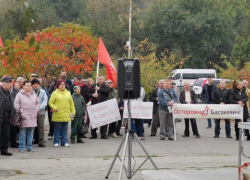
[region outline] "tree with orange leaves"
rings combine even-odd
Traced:
[[[98,40],[93,36],[89,28],[73,23],[68,23],[66,24],[62,24],[58,27],[53,26],[37,32],[27,34],[24,40],[19,40],[17,37],[13,40],[7,40],[4,48],[0,48],[0,52],[5,52],[0,55],[0,62],[2,58],[7,61],[7,65],[3,70],[5,74],[16,76],[21,75],[26,75],[28,78],[31,73],[36,73],[48,78],[55,76],[60,70],[65,70],[70,73],[71,72],[76,74],[92,73],[94,62],[96,61]]]

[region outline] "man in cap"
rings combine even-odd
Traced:
[[[38,79],[39,76],[35,73],[34,73],[29,76],[31,77],[30,80],[31,81],[34,79]]]
[[[10,122],[13,117],[15,112],[13,104],[14,100],[11,96],[10,90],[12,82],[11,78],[9,77],[4,77],[2,80],[2,85],[0,88],[0,147],[1,155],[10,156],[12,156],[12,153],[8,152],[9,139],[10,131]]]
[[[84,99],[86,104],[88,103],[90,99],[87,94],[89,89],[87,85],[83,82],[83,79],[81,75],[77,75],[76,78],[76,82],[71,86],[70,91],[71,89],[71,94],[75,93],[74,92],[74,88],[75,86],[79,86],[81,90],[80,94],[82,95]]]

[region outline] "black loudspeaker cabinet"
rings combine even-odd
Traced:
[[[118,58],[118,75],[117,86],[118,94],[119,98],[128,99],[133,99],[140,98],[141,86],[140,67],[140,59],[124,59],[120,58],[119,60]]]

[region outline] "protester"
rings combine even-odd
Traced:
[[[13,154],[8,151],[9,142],[10,126],[10,122],[12,119],[14,115],[15,111],[13,105],[13,98],[11,95],[10,89],[11,87],[12,81],[10,77],[4,77],[2,80],[2,85],[0,88],[0,147],[1,155],[10,156]]]
[[[54,123],[54,147],[58,147],[59,145],[59,138],[61,135],[61,146],[67,147],[71,146],[67,143],[67,140],[68,122],[72,120],[76,112],[75,109],[74,102],[70,93],[66,88],[66,82],[62,80],[59,80],[56,85],[57,89],[53,92],[49,101],[49,105],[53,111],[52,120]]]
[[[38,79],[39,75],[38,75],[35,73],[34,73],[30,75],[30,81],[32,81],[34,79]]]
[[[222,105],[229,104],[229,96],[230,90],[228,89],[226,89],[226,84],[225,80],[221,80],[219,84],[219,88],[215,90],[213,97],[213,102],[216,104],[220,104]],[[225,127],[226,137],[228,138],[232,138],[231,133],[230,123],[230,119],[225,119]],[[220,120],[222,119],[215,119],[215,134],[214,138],[219,138],[220,132]]]
[[[80,131],[82,124],[85,119],[86,115],[86,106],[85,101],[83,97],[80,93],[81,91],[81,87],[77,86],[74,86],[74,92],[72,96],[74,102],[75,110],[76,108],[76,113],[74,119],[71,123],[71,134],[70,139],[71,137],[71,144],[75,144],[75,139],[77,135],[77,143],[84,143],[84,141],[82,141]]]
[[[190,85],[189,82],[185,82],[184,85],[184,90],[180,93],[179,102],[182,104],[195,104],[197,103],[197,99],[196,95],[194,91],[190,89]],[[189,119],[192,127],[193,135],[197,137],[195,138],[200,138],[199,131],[198,133],[198,128],[196,123],[196,119],[194,118],[185,118],[185,128],[184,135],[181,137],[189,137],[190,133],[189,128]]]
[[[12,126],[11,124],[10,129],[10,147],[13,148],[17,148],[19,147],[17,141],[17,136],[19,128],[16,126]],[[17,84],[18,86],[14,86],[13,86],[11,90],[10,90],[13,103],[12,101],[13,105],[14,103],[15,98],[19,91],[19,88],[20,87],[19,84],[20,83],[15,82],[14,85]],[[17,87],[18,87],[17,89],[16,87]]]
[[[210,77],[208,77],[208,84],[205,84],[202,90],[201,95],[201,100],[207,104],[214,104],[213,101],[213,96],[215,89],[217,89],[216,85],[213,84],[213,79]],[[212,123],[210,118],[207,119],[208,125],[207,129],[211,128],[212,127]]]
[[[90,88],[88,92],[88,97],[91,98],[92,98],[92,105],[100,103],[106,101],[108,98],[108,94],[109,96],[110,91],[109,87],[105,84],[104,79],[105,78],[101,75],[100,74],[97,78],[97,84],[93,84]],[[100,127],[101,139],[108,139],[106,135],[107,131],[107,125],[105,125]],[[89,138],[91,139],[95,139],[97,138],[97,134],[96,132],[97,128],[93,128],[95,129],[91,129],[91,133],[92,137]]]
[[[70,88],[69,90],[67,87],[71,87],[72,85],[72,81],[69,79],[67,79],[67,72],[63,70],[62,69],[60,76],[62,79],[62,80],[66,81],[67,85],[66,87],[69,92]]]
[[[118,97],[118,91],[113,87],[113,83],[112,80],[107,79],[109,80],[106,81],[106,85],[109,87],[110,91],[108,98],[108,100],[116,98],[115,99],[117,100],[117,104],[119,104],[120,99]],[[116,133],[116,127],[117,122],[113,122],[109,124],[109,128],[108,135],[112,137],[116,138],[118,137]]]
[[[246,91],[245,91],[248,97],[247,105],[248,107],[248,111],[250,107],[250,90],[248,85],[248,81],[247,80],[243,80],[242,82],[242,86],[245,87]]]
[[[229,98],[229,102],[232,104],[240,104],[243,108],[243,120],[244,122],[248,122],[249,115],[247,105],[248,98],[246,93],[245,91],[245,87],[242,87],[242,83],[238,81],[234,81],[233,85],[233,89],[230,91]],[[239,140],[239,133],[238,122],[241,122],[241,119],[236,119],[235,122],[235,126],[236,140]],[[247,137],[247,141],[249,141],[250,139],[249,130],[245,130]]]
[[[19,89],[20,91],[23,87],[23,84],[25,80],[23,77],[18,77],[16,81],[18,82],[20,87]]]
[[[164,84],[164,80],[160,80],[158,83],[158,87],[155,88],[151,94],[150,99],[150,101],[154,103],[153,106],[153,120],[151,128],[151,132],[150,136],[156,136],[159,125],[160,127],[159,114],[159,104],[158,93],[162,88],[163,90]]]
[[[83,82],[83,79],[81,75],[77,75],[76,77],[77,79],[75,83],[71,86],[71,94],[75,93],[74,92],[74,87],[76,86],[80,87],[81,96],[84,98],[86,104],[88,103],[90,98],[89,98],[87,94],[89,89],[87,85]]]
[[[37,96],[34,91],[32,91],[31,85],[30,81],[25,80],[23,84],[23,88],[17,95],[15,99],[14,104],[16,111],[21,113],[21,122],[19,138],[19,151],[23,153],[25,152],[26,137],[27,135],[27,151],[32,152],[36,151],[33,148],[32,144],[33,136],[33,128],[37,126],[37,114],[39,113],[40,103],[39,105],[39,100]]]
[[[94,82],[92,78],[88,78],[86,84],[87,82],[87,86],[90,88],[93,84]]]
[[[168,78],[170,82],[170,88],[174,90],[177,97],[178,97],[179,94],[179,90],[175,83],[174,84],[172,76],[169,76]]]
[[[34,138],[36,143],[34,143],[39,145],[39,147],[46,147],[46,145],[44,143],[44,127],[45,113],[45,109],[48,103],[48,98],[45,91],[41,88],[40,83],[38,79],[34,78],[31,82],[32,87],[38,98],[40,103],[40,107],[37,116],[37,126],[35,129]]]
[[[14,83],[14,88],[18,89],[19,91],[20,87],[20,85],[17,81],[15,82]]]
[[[164,88],[162,89],[158,92],[159,104],[159,111],[160,129],[160,138],[161,140],[165,140],[166,136],[166,125],[168,129],[168,140],[175,140],[172,138],[173,130],[173,125],[172,106],[175,105],[173,104],[178,102],[178,99],[176,95],[174,90],[170,88],[170,82],[167,78],[164,83]]]

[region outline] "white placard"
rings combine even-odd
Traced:
[[[117,101],[115,98],[104,102],[93,105],[87,107],[88,114],[90,119],[90,122],[92,129],[97,128],[110,123],[120,120],[121,118],[117,102]]]
[[[130,101],[131,103],[131,118],[138,119],[152,119],[153,109],[153,102],[144,102]],[[124,109],[123,118],[128,118],[128,114],[127,101],[124,101]]]
[[[223,105],[217,104],[174,104],[173,109],[173,114],[174,118],[203,118],[230,119],[243,119],[243,107],[237,104],[227,104]]]

